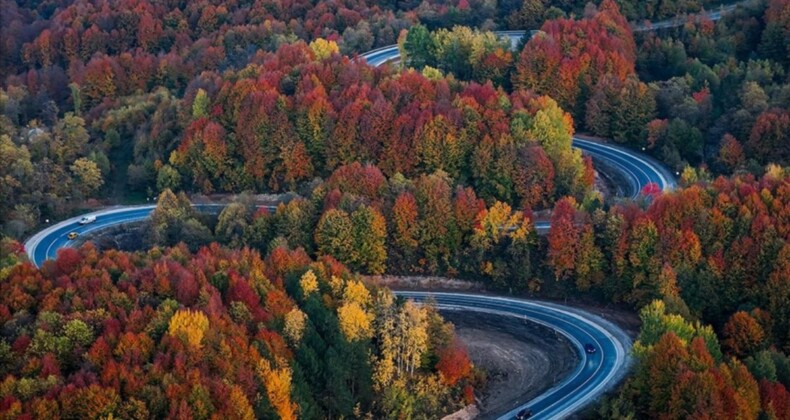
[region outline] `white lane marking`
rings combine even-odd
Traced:
[[[58,240],[68,235],[71,231],[78,230],[81,225],[77,224],[82,217],[92,216],[97,217],[115,215],[123,213],[144,210],[152,210],[156,208],[156,205],[142,205],[140,206],[130,206],[109,208],[73,217],[57,223],[36,233],[24,243],[25,250],[29,259],[35,266],[39,266],[35,259],[35,253],[41,241],[59,230],[68,227],[72,227],[62,234],[57,236],[50,243],[45,252],[45,260],[50,259],[52,248]],[[139,218],[134,218],[130,219],[120,219],[111,223],[101,225],[101,228],[111,227],[117,225],[129,222],[130,220],[137,221],[142,220]],[[207,204],[193,204],[192,206],[197,208],[206,207],[223,207],[228,204],[209,203]],[[266,208],[270,211],[277,208],[277,206],[263,205],[258,208]],[[84,233],[97,229],[95,228],[81,232]],[[70,247],[67,241],[63,246]],[[149,217],[151,213],[148,213],[145,218]]]
[[[635,152],[623,150],[613,146],[589,141],[575,137],[574,140],[587,145],[591,145],[593,148],[598,147],[611,151],[622,156],[625,156],[629,159],[636,160],[652,170],[662,182],[662,190],[672,189],[675,182],[670,182],[664,175],[663,170],[654,163],[642,158]],[[651,180],[651,177],[647,178]]]
[[[556,312],[580,321],[584,325],[591,327],[609,339],[615,349],[615,358],[611,369],[601,382],[590,390],[584,399],[578,399],[572,402],[555,416],[562,416],[579,407],[588,403],[599,394],[602,389],[607,386],[616,373],[625,365],[626,361],[622,343],[610,333],[607,329],[593,321],[597,316],[578,310],[570,311],[559,305],[543,302],[538,302],[502,297],[474,295],[462,293],[430,292],[415,292],[401,291],[396,293],[403,296],[424,296],[437,295],[446,296],[451,299],[469,300],[473,303],[482,299],[494,302],[512,303],[516,305],[537,310],[542,309]],[[601,362],[595,372],[596,374],[603,366],[603,354]],[[543,314],[556,319],[563,319],[551,314]],[[557,402],[566,401],[567,397],[561,397]],[[587,385],[588,380],[574,390]],[[591,335],[580,327],[575,326],[586,334]],[[591,336],[596,343],[600,344],[597,338]],[[556,409],[556,404],[551,405]],[[586,317],[579,313],[585,313]],[[525,406],[520,406],[519,409]]]
[[[574,374],[564,380],[559,384],[554,386],[538,397],[504,414],[500,419],[509,419],[520,410],[530,407],[549,397],[558,393],[562,388],[581,375],[589,358],[583,345],[565,329],[557,325],[553,325],[530,317],[531,321],[541,324],[562,334],[576,345],[583,357]],[[569,398],[574,396],[574,392],[583,388],[591,381],[595,379],[604,365],[605,352],[599,340],[585,329],[551,313],[551,308],[548,313],[543,311],[542,315],[573,326],[586,336],[600,348],[601,360],[589,377],[563,395],[559,395],[556,402],[533,414],[537,419],[543,413],[561,408],[561,404]],[[575,407],[578,401],[588,402],[594,389],[590,391],[585,399],[578,399],[572,403],[571,407]],[[517,305],[513,310],[526,310],[527,305]],[[507,306],[495,301],[488,304],[507,308]],[[476,299],[469,299],[467,304],[473,305]],[[560,413],[568,411],[566,406]],[[584,325],[591,325],[585,319]],[[509,313],[520,318],[519,314]],[[538,311],[534,307],[532,311]],[[505,310],[503,314],[509,314]],[[470,307],[476,310],[478,308]]]

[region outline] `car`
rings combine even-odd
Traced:
[[[595,346],[589,343],[586,343],[584,347],[586,353],[591,354],[597,353],[596,352],[597,350]]]
[[[75,232],[70,232],[67,236],[69,240],[72,240],[78,237],[79,235],[79,233]]]
[[[96,216],[85,216],[80,219],[78,223],[81,225],[84,225],[92,223],[96,221]]]
[[[533,414],[531,410],[526,408],[521,410],[517,413],[516,418],[518,420],[524,420],[530,418]]]

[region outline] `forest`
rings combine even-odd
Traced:
[[[168,417],[321,418],[332,417],[435,417],[471,402],[486,376],[472,365],[464,347],[434,308],[403,302],[389,292],[364,285],[358,274],[435,275],[472,280],[497,293],[615,305],[637,312],[643,323],[632,352],[637,361],[626,383],[594,409],[593,417],[790,419],[790,35],[790,3],[785,0],[747,0],[715,21],[696,12],[716,9],[720,3],[706,0],[612,0],[240,1],[52,0],[41,2],[0,0],[0,229],[0,418]],[[47,223],[104,205],[145,202],[156,197],[157,207],[144,229],[144,251],[65,249],[39,269],[29,263],[19,242]],[[593,161],[570,146],[578,132],[654,156],[679,175],[679,188],[669,193],[646,188],[637,200],[614,199],[598,192]],[[371,68],[357,54],[392,43],[399,46],[403,64]],[[239,195],[214,218],[191,208],[190,195]],[[491,30],[534,30],[514,49]],[[273,211],[258,207],[251,197],[264,192],[281,197]],[[679,18],[680,24],[650,31],[650,23]],[[535,223],[551,221],[549,232],[539,232]]]
[[[367,288],[341,264],[329,256],[313,260],[303,251],[278,248],[263,258],[256,251],[224,249],[215,244],[192,254],[186,247],[160,248],[133,254],[116,251],[99,252],[91,246],[61,250],[56,261],[50,261],[39,270],[23,259],[20,244],[4,239],[0,259],[0,319],[4,330],[0,351],[3,379],[0,383],[0,412],[4,418],[202,418],[317,418],[358,416],[435,418],[472,399],[474,385],[481,381],[453,330],[433,308],[399,300],[389,290]]]

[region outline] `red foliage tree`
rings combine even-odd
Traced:
[[[450,386],[454,386],[461,380],[469,376],[472,370],[472,365],[466,348],[460,340],[456,339],[439,352],[439,360],[437,363],[436,368],[439,372],[444,383]]]

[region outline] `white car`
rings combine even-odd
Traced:
[[[86,225],[92,223],[96,221],[96,216],[86,216],[82,218],[81,218],[78,223],[81,225]]]

